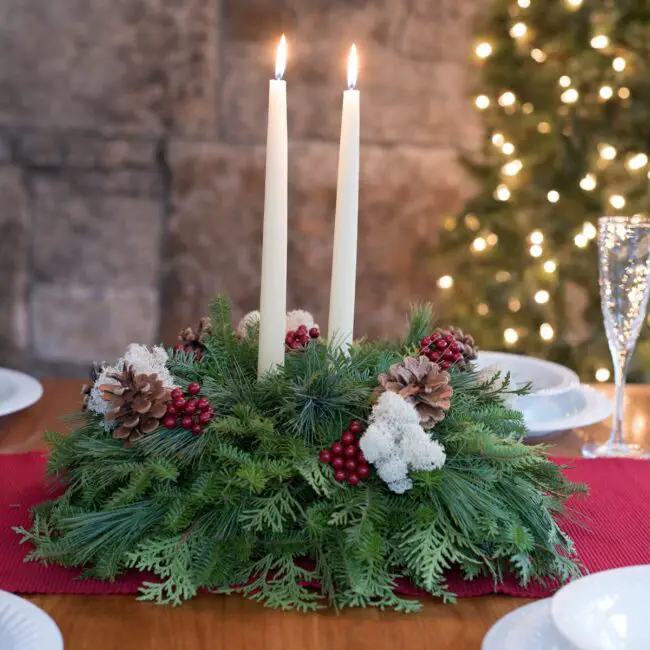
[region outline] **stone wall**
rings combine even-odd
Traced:
[[[362,143],[357,318],[357,334],[390,334],[400,328],[409,302],[435,297],[435,280],[423,254],[443,215],[460,207],[472,187],[458,162],[459,151],[476,149],[482,132],[469,98],[468,52],[476,3],[471,0],[56,0],[5,0],[0,5],[0,291],[0,365],[23,366],[39,374],[78,374],[90,360],[117,357],[129,341],[172,341],[181,325],[196,321],[214,292],[228,292],[238,315],[258,306],[267,92],[277,35],[285,31],[289,40],[290,220],[288,305],[312,309],[324,326],[327,313],[341,96],[347,48],[356,40],[362,56]]]

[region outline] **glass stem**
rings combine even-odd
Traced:
[[[614,409],[612,430],[609,439],[608,444],[617,445],[625,445],[623,430],[624,416],[624,399],[627,369],[631,358],[628,350],[624,350],[613,355],[614,366],[615,386]]]

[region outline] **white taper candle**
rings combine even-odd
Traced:
[[[277,51],[275,77],[270,82],[267,139],[261,282],[258,377],[284,364],[284,347],[286,312],[288,191],[288,145],[286,81],[282,79],[286,64],[286,40],[283,34]]]
[[[348,89],[344,93],[338,169],[335,223],[328,331],[328,335],[343,351],[347,351],[353,339],[355,298],[358,221],[359,171],[360,129],[360,92],[355,88],[358,71],[358,62],[356,46],[352,45],[348,63]]]

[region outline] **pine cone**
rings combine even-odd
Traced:
[[[91,382],[82,386],[81,392],[83,397],[82,410],[86,411],[88,407],[88,403],[90,399],[91,392],[97,380],[106,367],[104,362],[100,363],[94,362],[93,363],[90,369],[90,376]]]
[[[110,408],[106,415],[106,420],[115,422],[119,425],[113,432],[113,437],[120,440],[124,440],[126,446],[130,446],[133,442],[152,432],[158,427],[161,420],[165,415],[171,391],[163,386],[162,382],[156,374],[137,373],[133,365],[127,365],[123,371],[112,372],[108,376],[117,380],[118,384],[103,384],[100,388],[106,401],[110,402]]]
[[[441,370],[439,366],[423,356],[405,358],[403,363],[398,363],[391,366],[388,373],[382,373],[379,377],[379,381],[383,390],[395,392],[413,404],[420,415],[420,422],[423,428],[431,428],[444,419],[445,413],[450,407],[450,399],[453,392],[449,382],[450,378],[448,373]]]
[[[205,348],[204,341],[212,334],[212,325],[210,317],[205,316],[200,319],[197,331],[194,331],[191,327],[187,327],[180,331],[177,339],[182,342],[173,347],[175,350],[182,349],[185,353],[194,352],[196,361],[201,359]]]

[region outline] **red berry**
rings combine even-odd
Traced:
[[[208,411],[204,411],[209,414],[210,418],[213,418],[215,413],[214,409],[212,408],[211,407]]]
[[[210,407],[209,401],[204,397],[203,397],[198,400],[196,404],[199,411],[205,411],[209,409]]]
[[[342,434],[341,438],[341,442],[345,445],[349,445],[355,441],[355,435],[350,431],[346,431]]]
[[[175,428],[176,424],[176,418],[170,415],[170,416],[165,417],[163,421],[163,424],[166,428],[171,429]]]
[[[336,442],[332,444],[331,449],[332,454],[339,456],[343,454],[344,449],[343,445],[339,442]]]
[[[201,424],[196,423],[191,427],[191,431],[194,436],[197,436],[201,434],[203,430],[203,428]]]
[[[364,455],[362,451],[359,451],[357,455],[357,461],[360,465],[365,464],[367,464],[367,462]]]
[[[285,344],[289,345],[293,342],[295,335],[296,334],[292,331],[288,331],[285,337]]]
[[[455,353],[453,357],[453,361],[456,362],[458,362],[462,360],[463,359],[463,355],[460,353]]]
[[[212,415],[208,412],[201,412],[199,415],[198,419],[199,423],[204,424],[208,422],[212,419]]]
[[[180,411],[185,409],[186,403],[187,403],[185,399],[186,398],[181,397],[177,399],[174,399],[173,404],[174,408],[175,408]]]
[[[448,349],[443,353],[442,358],[445,360],[449,361],[453,360],[454,354],[451,350]]]
[[[450,362],[446,360],[442,360],[439,365],[443,370],[447,370],[450,366],[451,364]]]
[[[290,348],[293,350],[299,349],[301,346],[299,342],[295,340],[290,344]]]
[[[363,465],[360,464],[357,469],[356,474],[361,478],[365,478],[369,476],[369,468],[367,464],[363,464]]]
[[[177,409],[171,404],[170,403],[167,407],[167,409],[166,413],[171,416],[176,416],[178,413]]]
[[[183,345],[179,343],[177,345],[176,343],[173,347],[174,352],[177,352],[183,349]]]
[[[436,341],[435,346],[438,350],[442,350],[446,349],[447,345],[447,343],[445,340],[439,339],[441,340]]]
[[[341,469],[344,467],[345,463],[344,459],[339,456],[335,456],[331,462],[332,467],[335,469]]]
[[[344,448],[344,455],[349,458],[356,457],[356,456],[358,452],[358,448],[354,445],[350,445]]]
[[[430,337],[423,337],[425,338],[421,339],[420,344],[421,347],[427,347],[431,344],[431,340]]]
[[[319,455],[320,461],[324,463],[329,464],[332,460],[333,456],[329,450],[322,450]]]
[[[196,406],[193,404],[191,404],[187,403],[184,409],[184,413],[187,415],[192,416],[196,411]]]
[[[188,392],[192,395],[197,395],[200,393],[201,389],[201,385],[197,382],[191,382],[188,386],[187,388]]]
[[[348,425],[348,430],[354,434],[359,434],[363,432],[364,428],[362,423],[358,420],[354,420]]]
[[[171,396],[172,400],[174,400],[179,399],[184,397],[184,395],[183,391],[177,388],[176,388],[171,391]]]
[[[194,424],[193,419],[189,416],[185,416],[181,418],[180,423],[183,428],[187,429],[191,429]]]
[[[320,332],[318,328],[316,327],[312,327],[309,331],[309,335],[312,339],[316,339],[320,337]]]
[[[350,459],[345,462],[345,469],[350,472],[355,472],[353,471],[357,469],[357,464],[355,460],[351,459]]]
[[[309,345],[310,340],[309,336],[305,334],[300,336],[299,341],[301,345],[306,346],[308,343]]]
[[[360,479],[358,475],[356,474],[350,474],[347,478],[347,480],[348,484],[353,486],[358,484]]]
[[[297,328],[296,332],[298,335],[302,335],[307,334],[307,330],[308,332],[306,325],[302,324]]]
[[[457,353],[461,351],[461,347],[459,343],[457,342],[453,342],[449,347],[449,348],[452,352]]]
[[[347,477],[347,473],[342,470],[338,470],[334,472],[334,477],[336,481],[343,482]]]

